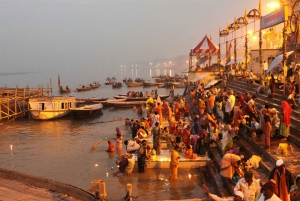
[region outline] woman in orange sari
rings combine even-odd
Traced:
[[[162,107],[162,115],[165,120],[168,119],[168,112],[169,114],[168,103],[167,102],[163,102]]]
[[[204,114],[206,107],[204,100],[201,98],[200,97],[198,105],[200,117]]]
[[[159,122],[161,126],[162,124],[163,119],[162,112],[163,109],[161,103],[158,102],[156,108],[155,106],[155,111],[158,113],[159,117]]]
[[[174,106],[175,120],[178,121],[180,120],[180,104],[178,102],[174,102]]]

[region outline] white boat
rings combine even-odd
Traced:
[[[49,120],[54,119],[61,118],[70,114],[70,108],[72,108],[76,107],[76,98],[71,96],[69,97],[50,97],[34,98],[30,98],[29,101],[29,108],[31,115],[33,119],[42,120]]]
[[[96,116],[99,116],[101,114],[101,110],[103,107],[104,106],[100,103],[97,104],[87,105],[81,107],[71,108],[70,109],[72,116],[75,119],[79,119],[88,118]]]

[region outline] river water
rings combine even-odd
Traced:
[[[4,168],[50,179],[73,185],[86,190],[92,187],[91,181],[100,179],[105,180],[108,200],[123,200],[127,183],[133,183],[133,196],[139,196],[138,200],[153,200],[176,199],[194,198],[205,197],[198,182],[200,182],[198,169],[179,169],[179,181],[171,182],[168,181],[169,173],[168,169],[147,169],[145,174],[139,173],[135,169],[131,177],[122,176],[114,177],[113,174],[117,169],[115,162],[121,153],[108,153],[104,150],[108,148],[106,139],[100,143],[95,151],[91,153],[89,151],[94,144],[99,140],[105,138],[112,140],[115,135],[115,127],[120,127],[124,134],[126,139],[130,138],[131,132],[124,127],[124,118],[134,118],[138,117],[136,112],[131,108],[125,109],[103,108],[101,116],[93,119],[78,120],[74,120],[69,117],[50,121],[38,121],[30,119],[19,119],[13,122],[4,123],[0,128],[0,163],[2,168]],[[102,84],[101,87],[95,90],[86,92],[72,92],[70,95],[80,98],[99,97],[107,97],[111,98],[120,93],[125,93],[129,90],[140,91],[150,91],[155,88],[127,88],[126,86],[119,89],[114,89],[109,85]],[[159,94],[168,94],[170,91],[164,88],[159,88]],[[184,89],[175,89],[175,94],[182,94]],[[126,149],[123,145],[123,153]],[[121,117],[121,121],[116,120]],[[187,177],[190,173],[191,177]]]

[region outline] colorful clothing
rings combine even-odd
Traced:
[[[177,178],[178,169],[179,159],[180,159],[179,154],[177,150],[173,150],[171,156],[171,160],[169,164],[169,167],[171,174],[169,178],[170,182],[172,180],[176,180]]]
[[[160,153],[160,131],[159,127],[155,127],[152,129],[153,141],[153,149],[155,149],[157,155],[161,154]]]
[[[281,103],[282,109],[282,114],[280,116],[281,121],[280,122],[279,130],[279,134],[285,137],[288,137],[290,133],[290,117],[292,112],[291,107],[286,101],[282,101]]]
[[[109,144],[107,151],[110,152],[114,152],[115,150],[113,143],[109,140],[108,141],[108,146]]]

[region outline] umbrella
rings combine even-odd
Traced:
[[[207,89],[214,85],[218,84],[221,80],[213,80],[209,82],[204,88],[205,89]]]
[[[203,74],[205,75],[201,75],[193,79],[192,82],[196,82],[205,78],[209,75],[207,74]]]
[[[275,58],[271,63],[269,67],[266,72],[266,74],[267,74],[275,68],[283,59],[283,54],[280,55],[276,57]],[[293,53],[295,51],[289,51],[291,52],[287,52],[286,55],[287,57]]]
[[[245,58],[236,58],[236,62],[241,62],[245,60]],[[235,60],[232,60],[225,65],[231,65],[235,63]]]

